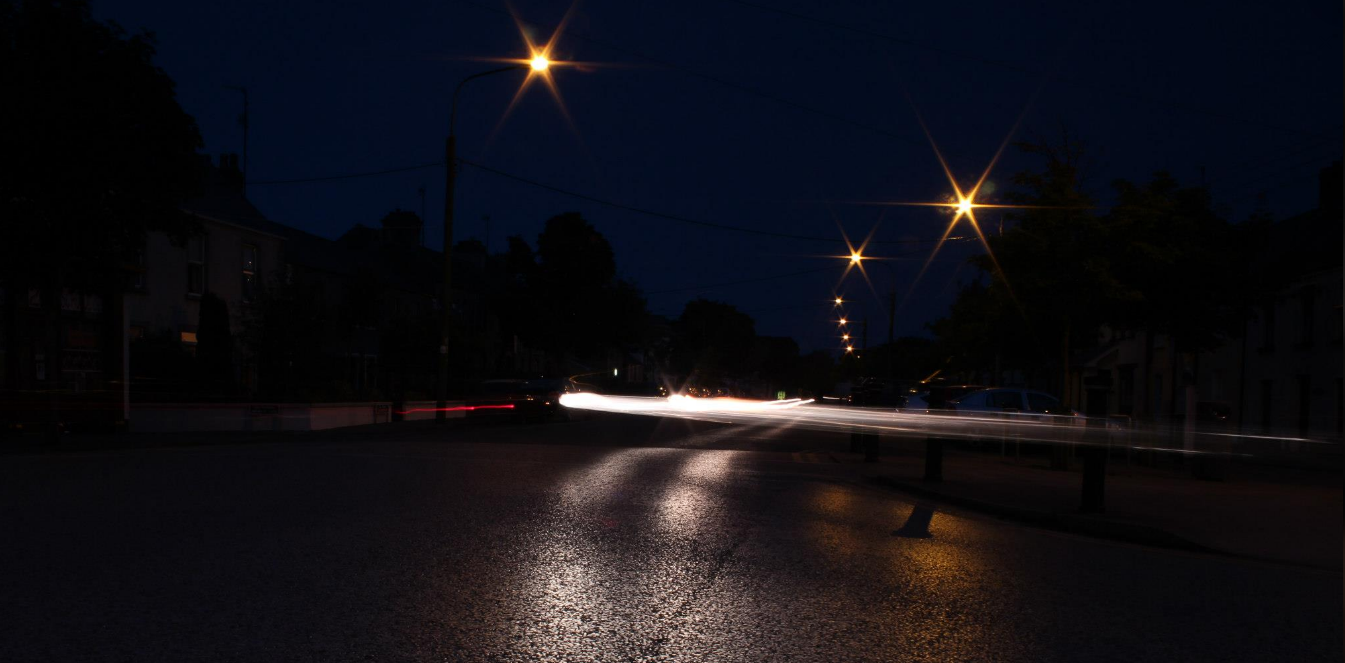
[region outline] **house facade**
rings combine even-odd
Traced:
[[[1140,421],[1176,425],[1193,416],[1205,426],[1218,426],[1248,434],[1293,438],[1340,439],[1345,427],[1345,387],[1342,383],[1343,278],[1342,253],[1341,171],[1339,162],[1321,172],[1318,206],[1314,210],[1271,224],[1251,268],[1266,295],[1248,310],[1241,333],[1234,333],[1216,348],[1189,356],[1174,351],[1170,337],[1147,331],[1105,331],[1098,349],[1073,372],[1066,393],[1071,402],[1084,404],[1084,381],[1090,377],[1111,378],[1106,412]]]

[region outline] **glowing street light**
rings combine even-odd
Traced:
[[[843,334],[842,336],[842,340],[847,341],[850,339],[850,335],[848,334]]]
[[[840,318],[839,320],[839,324],[842,325],[846,325],[848,321],[844,318]]]
[[[849,353],[853,353],[854,347],[853,349],[853,345],[847,345],[846,348],[846,352]]]
[[[834,300],[835,305],[840,306],[843,302],[843,298],[838,296]]]
[[[860,253],[856,251],[851,253],[849,257],[850,262],[852,265],[856,265],[860,263],[865,257]]]
[[[564,116],[569,120],[569,116],[550,70],[552,66],[573,65],[577,63],[554,60],[550,56],[573,9],[573,4],[548,41],[540,45],[534,43],[520,22],[518,26],[531,57],[514,59],[490,59],[505,66],[479,72],[462,79],[454,89],[451,97],[448,122],[448,135],[445,145],[446,183],[443,228],[443,291],[445,299],[452,291],[452,251],[456,173],[457,169],[455,124],[459,96],[466,84],[480,78],[522,70],[528,73],[505,112],[506,117],[533,81],[539,78],[550,90]],[[452,306],[442,306],[441,321],[442,326],[438,362],[438,381],[436,387],[436,422],[442,424],[446,422],[447,387],[449,379],[449,340],[452,327],[451,314]]]

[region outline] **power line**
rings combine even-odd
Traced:
[[[380,170],[334,175],[287,179],[248,181],[248,185],[278,185],[323,182],[408,172],[433,167],[442,167],[445,162],[441,160],[433,162]]]
[[[458,159],[461,163],[498,176],[535,187],[613,208],[671,221],[721,230],[786,239],[818,242],[845,243],[844,238],[791,234],[706,221],[656,211],[615,202],[522,177],[465,159]],[[875,240],[870,244],[916,244],[935,243],[940,240],[895,240],[879,241]],[[971,238],[957,237],[948,239],[966,240]]]

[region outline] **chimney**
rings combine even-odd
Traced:
[[[1336,161],[1331,165],[1322,169],[1319,174],[1319,211],[1331,218],[1339,219],[1342,215],[1343,198],[1345,194],[1343,190],[1343,174],[1341,161]]]
[[[243,190],[243,176],[239,168],[238,158],[237,154],[231,153],[221,153],[219,157],[219,169],[223,182],[232,189],[241,193]]]
[[[386,215],[381,221],[383,240],[393,243],[414,246],[423,246],[423,220],[416,213],[398,208]]]

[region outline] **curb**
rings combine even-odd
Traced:
[[[1239,557],[1243,556],[1201,545],[1160,528],[1063,513],[1048,512],[1009,506],[948,494],[909,482],[882,475],[867,477],[871,483],[912,495],[939,501],[966,509],[1055,531],[1154,547],[1200,553]]]

